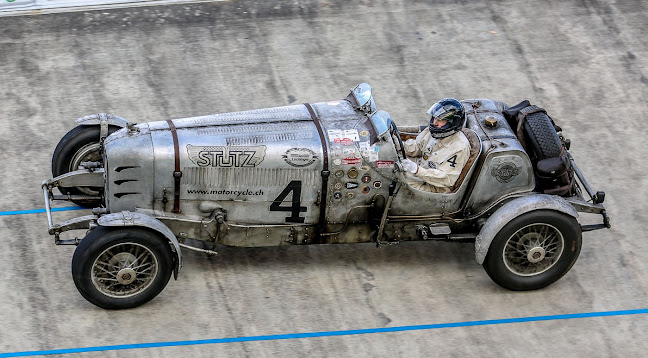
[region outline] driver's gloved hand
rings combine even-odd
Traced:
[[[402,166],[404,170],[413,173],[411,174],[416,174],[416,173],[418,170],[418,165],[414,162],[408,159],[402,159],[401,162]]]

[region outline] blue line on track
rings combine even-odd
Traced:
[[[0,353],[0,358],[5,357],[37,356],[57,354],[64,354],[135,349],[169,347],[178,346],[190,346],[211,344],[245,342],[277,340],[342,336],[422,330],[430,330],[446,328],[466,327],[492,325],[528,322],[563,320],[569,319],[647,314],[648,309],[611,311],[528,317],[488,320],[448,323],[365,329],[298,333],[241,337],[222,338],[199,340],[160,342],[104,346],[34,351]]]
[[[0,216],[19,215],[27,214],[44,213],[47,211],[43,208],[43,209],[24,210],[16,211],[0,211]],[[60,211],[79,210],[88,209],[83,207],[77,206],[72,206],[70,207],[52,208],[51,211],[54,212]]]

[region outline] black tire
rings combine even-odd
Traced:
[[[75,250],[72,261],[72,273],[74,282],[78,290],[85,299],[96,306],[107,309],[123,309],[137,307],[149,301],[158,295],[165,287],[170,279],[174,263],[170,247],[166,239],[154,232],[140,228],[118,228],[98,227],[90,232],[81,242]],[[135,266],[130,266],[135,262],[139,263]]]
[[[54,177],[76,170],[81,162],[86,161],[102,161],[102,155],[100,151],[100,127],[93,125],[82,125],[74,128],[67,133],[59,142],[52,156],[52,173]],[[80,195],[102,195],[105,188],[68,188],[58,187],[63,194]],[[101,206],[101,200],[74,200],[73,202],[78,205],[91,208]],[[116,126],[109,126],[108,133],[112,133],[120,128]]]
[[[536,210],[522,215],[512,220],[496,235],[491,244],[483,266],[493,281],[505,288],[512,290],[531,290],[543,288],[555,282],[568,272],[577,260],[582,246],[582,238],[580,226],[575,218],[562,213],[550,210]]]
[[[547,114],[542,112],[537,112],[526,116],[524,125],[531,145],[539,159],[543,159],[557,157],[560,155],[562,148],[562,143],[555,129],[555,128]]]

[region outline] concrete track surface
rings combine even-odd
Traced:
[[[0,212],[0,353],[46,354],[49,350],[126,345],[100,352],[83,349],[58,352],[81,357],[396,357],[473,357],[643,357],[647,352],[648,245],[644,231],[648,222],[647,135],[648,107],[648,3],[644,1],[533,1],[511,0],[476,4],[464,1],[420,1],[274,0],[219,2],[0,18]],[[46,231],[46,215],[6,212],[44,208],[40,182],[50,176],[50,157],[59,139],[74,126],[75,117],[105,111],[138,122],[343,98],[354,84],[365,81],[373,86],[378,107],[387,110],[399,124],[426,123],[426,109],[440,97],[492,98],[513,104],[526,98],[547,109],[572,141],[572,154],[595,190],[605,190],[613,229],[585,233],[581,256],[567,276],[547,288],[531,292],[510,292],[494,284],[475,260],[473,244],[418,242],[377,249],[372,245],[352,245],[246,249],[221,248],[217,257],[186,251],[183,271],[156,299],[136,309],[119,311],[100,310],[83,299],[73,284],[69,268],[74,246],[57,247]],[[375,329],[621,310],[638,313],[596,317],[560,316],[556,319],[525,322],[494,321],[488,324],[413,330],[347,332],[339,335],[297,336],[301,333]],[[282,339],[219,343],[199,340],[286,334]],[[56,212],[57,221],[73,217],[86,211]],[[156,346],[130,346],[144,343],[161,343]],[[187,345],[164,344],[183,340]]]

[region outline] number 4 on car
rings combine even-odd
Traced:
[[[281,211],[290,212],[291,216],[285,218],[285,222],[304,223],[305,218],[300,216],[300,212],[307,212],[307,207],[301,206],[301,195],[302,185],[301,181],[293,180],[286,187],[272,203],[270,206],[270,211]],[[283,200],[292,193],[291,206],[282,206]]]
[[[461,121],[455,124],[470,145],[468,159],[460,162],[456,154],[430,166],[462,166],[460,174],[448,192],[438,193],[419,190],[411,184],[412,174],[404,167],[418,169],[406,156],[407,140],[425,134],[428,126],[397,126],[386,111],[377,110],[370,86],[363,82],[340,100],[135,124],[111,114],[96,114],[77,119],[77,125],[61,139],[52,156],[53,178],[42,183],[50,234],[58,245],[77,245],[72,261],[72,277],[81,295],[91,303],[107,309],[133,308],[149,301],[163,290],[172,275],[176,280],[182,265],[182,250],[195,250],[213,255],[218,245],[254,247],[267,246],[372,242],[380,247],[410,240],[473,240],[476,258],[495,283],[512,290],[532,290],[550,285],[568,272],[578,257],[582,244],[582,232],[611,227],[604,206],[604,191],[593,192],[568,150],[571,143],[544,110],[525,101],[511,107],[494,100],[463,100],[455,105],[463,108]],[[52,217],[51,202],[64,200],[93,209],[91,214],[56,223]],[[579,213],[601,217],[599,224],[579,224]],[[82,239],[66,238],[69,230],[87,232]],[[197,240],[206,242],[209,249],[190,245]]]

